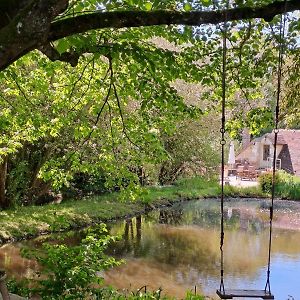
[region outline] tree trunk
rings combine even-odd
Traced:
[[[6,187],[7,169],[8,158],[7,156],[3,158],[3,162],[1,163],[0,164],[0,208],[6,208],[10,205],[9,200],[6,196]]]

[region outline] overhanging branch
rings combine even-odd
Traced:
[[[104,12],[98,12],[86,14],[54,22],[51,25],[48,40],[53,41],[61,38],[95,29],[108,28],[118,28],[163,25],[184,25],[197,26],[205,24],[216,24],[226,21],[233,21],[250,19],[255,18],[261,18],[267,21],[271,21],[275,16],[284,12],[288,12],[300,10],[300,0],[291,0],[286,2],[282,1],[277,1],[265,6],[255,8],[247,7],[230,9],[226,11],[199,11],[183,12],[163,10],[159,11],[126,11]]]
[[[38,48],[40,49],[39,50],[47,56],[51,61],[55,61],[57,60],[66,62],[70,63],[70,65],[74,67],[77,65],[79,58],[80,55],[78,53],[74,52],[65,52],[61,54],[49,43],[47,43]]]
[[[216,24],[226,21],[235,21],[256,18],[260,18],[270,21],[277,15],[286,12],[300,10],[300,0],[276,1],[270,4],[258,8],[247,7],[230,9],[226,11],[200,11],[182,12],[166,10],[154,11],[126,11],[100,12],[88,13],[81,15],[55,21],[52,20],[63,11],[65,11],[69,1],[67,0],[17,0],[21,3],[29,3],[24,8],[20,9],[18,14],[15,10],[11,15],[13,18],[10,23],[1,28],[0,25],[0,71],[4,69],[18,59],[32,50],[41,48],[52,61],[57,59],[70,62],[75,66],[78,57],[73,53],[59,54],[48,46],[50,42],[72,35],[89,31],[95,29],[136,27],[162,25],[183,25],[198,26],[204,24]],[[3,23],[4,24],[8,23],[8,19]]]

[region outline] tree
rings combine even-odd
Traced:
[[[208,177],[215,174],[219,164],[220,164],[220,158],[218,154],[220,149],[220,144],[218,138],[219,134],[218,123],[218,119],[212,112],[209,115],[201,117],[200,121],[188,119],[176,124],[176,132],[169,136],[164,137],[164,146],[168,154],[169,158],[160,165],[159,180],[160,184],[169,184],[175,182],[178,178],[186,176],[205,175]]]
[[[281,124],[289,128],[299,129],[300,127],[299,121],[300,115],[300,107],[299,103],[300,95],[300,80],[299,76],[300,62],[300,52],[298,48],[291,55],[289,60],[286,64],[285,71],[284,93],[285,95],[281,102]]]
[[[64,0],[16,0],[10,1],[0,0],[0,43],[1,47],[0,56],[0,70],[2,70],[27,53],[38,48],[52,60],[68,61],[73,65],[77,64],[78,59],[81,54],[92,50],[81,46],[79,52],[67,51],[58,51],[52,42],[62,38],[96,29],[135,27],[172,24],[198,26],[202,24],[217,24],[225,21],[244,20],[254,18],[262,18],[270,22],[278,13],[294,11],[300,8],[299,0],[281,1],[253,1],[244,1],[238,1],[239,7],[223,10],[211,10],[191,11],[192,6],[199,7],[204,5],[212,7],[213,1],[208,0],[202,1],[164,1],[164,5],[157,1],[150,2],[142,1],[100,1],[92,0],[88,1]],[[187,11],[177,11],[176,8],[183,8]],[[263,6],[259,5],[263,2]]]
[[[152,42],[140,41],[132,35],[131,43],[119,45],[116,43],[105,49],[103,54],[83,56],[75,69],[61,62],[50,62],[44,57],[35,52],[19,60],[17,64],[10,67],[2,72],[3,76],[0,82],[2,89],[0,104],[3,109],[0,114],[1,131],[0,144],[0,157],[9,158],[6,164],[6,173],[2,172],[3,184],[2,195],[6,202],[19,204],[34,203],[50,189],[57,190],[68,184],[76,173],[95,174],[103,173],[106,177],[107,188],[117,186],[121,187],[129,184],[128,177],[132,183],[139,181],[136,173],[130,171],[146,162],[157,163],[164,155],[164,150],[154,129],[158,127],[162,134],[173,130],[175,121],[179,120],[184,115],[198,115],[196,108],[186,106],[170,84],[177,76],[185,77],[193,68],[182,61],[177,61],[181,56],[174,56],[168,51],[158,50]],[[123,32],[114,34],[114,39],[121,38],[128,33]]]
[[[241,1],[234,7],[224,10],[226,1],[169,1],[115,0],[108,1],[52,0],[16,0],[12,1],[0,1],[1,20],[0,25],[0,124],[1,128],[0,145],[1,176],[0,187],[0,207],[12,204],[11,196],[19,195],[30,203],[49,188],[56,189],[68,184],[74,175],[79,173],[92,174],[103,172],[107,179],[107,186],[132,186],[130,182],[138,182],[138,171],[146,164],[158,165],[167,159],[167,147],[163,147],[164,137],[173,135],[177,127],[188,118],[199,118],[209,110],[220,111],[222,49],[220,41],[224,29],[218,23],[228,20],[228,35],[227,110],[238,115],[242,109],[236,107],[242,97],[249,106],[263,96],[260,90],[264,79],[270,77],[276,69],[278,30],[279,19],[278,14],[299,9],[299,1],[274,2],[270,0],[258,1]],[[186,103],[173,85],[178,78],[186,82],[199,82],[201,92],[197,100],[201,105],[197,106]],[[287,38],[288,52],[298,47],[295,33],[299,31],[297,15],[289,14],[289,20],[292,30]],[[164,44],[159,43],[158,39],[164,40]],[[256,20],[255,16],[266,20]],[[216,24],[206,26],[200,24]]]

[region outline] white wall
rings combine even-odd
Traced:
[[[241,160],[245,159],[249,161],[250,163],[251,164],[256,166],[256,168],[265,168],[269,167],[269,163],[267,160],[263,160],[263,153],[264,145],[269,145],[270,147],[270,155],[272,158],[274,151],[274,147],[271,140],[268,138],[264,138],[259,141],[253,142],[240,153],[236,158],[237,159],[241,159]],[[283,146],[284,145],[277,145],[276,158],[279,154]]]

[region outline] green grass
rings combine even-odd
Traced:
[[[105,197],[94,197],[78,201],[67,201],[60,204],[53,204],[42,206],[18,207],[20,208],[0,212],[0,239],[3,242],[9,240],[14,240],[36,236],[40,234],[68,230],[73,228],[80,227],[103,220],[103,221],[124,216],[138,212],[142,208],[140,205],[131,203],[121,203],[116,200]]]
[[[285,199],[294,200],[300,200],[300,177],[296,176],[294,176],[283,171],[278,171],[278,178],[279,176],[278,182],[276,188],[276,195],[281,198]]]
[[[119,201],[117,192],[101,196],[95,196],[77,200],[64,201],[60,204],[52,204],[40,206],[17,207],[19,208],[4,211],[0,211],[0,243],[34,237],[44,233],[49,233],[69,230],[90,225],[101,222],[105,222],[112,219],[116,219],[145,212],[145,210],[165,205],[169,205],[182,200],[209,197],[216,197],[220,191],[217,181],[208,181],[201,178],[195,178],[188,180],[180,180],[174,186],[160,187],[147,187],[142,198],[134,202],[129,202]]]
[[[217,181],[213,180],[209,181],[204,179],[200,177],[194,177],[196,178],[181,179],[176,182],[172,186],[156,187],[150,187],[147,189],[147,193],[143,198],[143,203],[151,203],[155,198],[155,201],[167,199],[172,201],[180,199],[192,199],[210,197],[217,197],[220,193],[220,188]]]
[[[60,204],[52,204],[40,206],[17,207],[19,208],[4,211],[0,211],[0,244],[6,242],[34,237],[46,233],[65,231],[115,219],[122,218],[135,215],[157,207],[165,206],[180,201],[199,198],[218,197],[220,194],[220,187],[217,180],[212,180],[209,181],[199,177],[194,178],[178,180],[174,185],[161,187],[157,186],[147,187],[140,198],[134,202],[127,202],[118,200],[120,194],[114,193],[101,196],[93,196],[79,200],[74,200],[64,201]],[[284,174],[284,180],[281,180],[277,188],[277,193],[280,197],[293,200],[300,199],[300,180],[292,178]],[[269,194],[262,192],[259,187],[243,188],[225,186],[224,192],[226,197],[248,197],[252,198],[265,197],[269,197]]]
[[[275,196],[282,199],[295,200],[300,200],[300,177],[294,176],[282,170],[276,172],[275,183]],[[272,173],[264,173],[259,178],[259,184],[260,190],[264,191],[266,195],[270,196],[272,191]]]
[[[269,195],[263,192],[260,187],[242,187],[228,186],[224,186],[224,191],[225,197],[232,197],[251,198],[265,198],[269,196]]]

